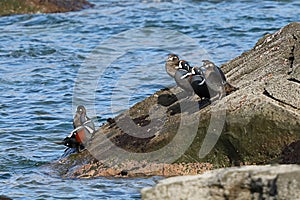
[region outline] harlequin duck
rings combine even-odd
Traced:
[[[186,92],[188,96],[192,96],[194,92],[192,86],[191,88],[190,79],[188,75],[190,74],[192,68],[187,61],[183,60],[180,60],[179,63],[178,67],[175,68],[177,69],[174,78],[178,86],[184,90]]]
[[[216,99],[220,99],[225,96],[225,91],[224,86],[226,82],[226,79],[224,74],[221,69],[220,69],[212,62],[208,60],[203,60],[203,64],[202,69],[204,73],[205,79],[206,77],[206,82],[208,86],[210,92],[211,98]]]
[[[202,99],[210,99],[210,95],[209,90],[207,86],[205,77],[202,71],[202,70],[197,67],[193,67],[190,74],[191,74],[190,79],[190,83],[195,93],[196,94]]]
[[[76,148],[80,153],[86,147],[84,146],[92,136],[93,135],[95,131],[95,127],[93,122],[86,114],[86,110],[84,106],[81,105],[77,107],[77,110],[73,120],[73,124],[74,130],[63,140],[63,144],[68,147],[72,148]]]
[[[166,71],[169,75],[170,76],[173,78],[175,77],[175,74],[177,69],[179,65],[179,57],[175,54],[169,54],[167,59],[166,62],[165,67]]]
[[[73,120],[73,125],[74,129],[77,128],[87,121],[91,119],[86,115],[86,110],[84,106],[80,105],[77,108],[76,113]],[[94,130],[94,124],[91,124],[93,128]]]
[[[212,90],[211,93],[214,93],[214,97],[216,95],[219,95],[219,98],[221,98],[227,94],[228,94],[238,89],[227,82],[226,77],[223,71],[212,62],[208,60],[203,60],[203,64],[202,68],[204,72],[205,78],[206,76],[207,83],[210,89]]]

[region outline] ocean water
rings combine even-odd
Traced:
[[[291,22],[299,21],[300,3],[295,0],[269,1],[228,1],[212,0],[208,1],[196,0],[140,0],[98,1],[94,0],[95,7],[77,12],[54,14],[20,15],[0,17],[0,188],[0,194],[15,199],[75,199],[83,197],[89,199],[140,199],[140,188],[153,186],[160,177],[127,179],[119,178],[99,178],[87,180],[71,179],[63,179],[53,169],[49,168],[49,164],[58,160],[63,153],[65,148],[54,143],[61,140],[72,130],[72,120],[76,106],[82,104],[86,106],[90,117],[96,117],[98,127],[109,117],[112,117],[160,89],[175,84],[164,71],[164,61],[168,53],[173,52],[195,65],[200,65],[202,59],[209,59],[219,65],[232,59],[254,46],[258,39],[268,33],[272,33]]]

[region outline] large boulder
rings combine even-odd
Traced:
[[[282,199],[300,199],[300,165],[286,165],[272,166],[268,165],[266,166],[250,166],[227,168],[210,171],[200,175],[192,176],[188,176],[174,177],[159,181],[159,182],[155,187],[142,189],[142,199],[147,200],[158,199],[162,199],[166,200],[170,199],[174,200],[178,199],[201,200],[241,200],[250,199],[255,200],[264,199],[269,200]]]
[[[262,164],[273,162],[280,162],[280,157],[283,150],[287,145],[300,139],[300,23],[292,23],[272,34],[267,35],[258,41],[254,47],[249,51],[221,66],[231,84],[240,89],[209,105],[205,102],[199,102],[198,97],[188,98],[182,98],[182,92],[177,87],[159,91],[135,105],[127,111],[115,117],[99,128],[87,149],[78,159],[85,158],[86,163],[92,163],[96,160],[106,163],[107,167],[129,161],[155,163],[183,163],[200,162],[211,163],[215,168],[235,165]],[[69,158],[65,158],[65,163],[70,163],[64,168],[72,168],[77,162],[68,162]],[[80,176],[83,172],[68,170],[68,173],[72,175],[76,173]],[[87,155],[92,155],[90,161],[86,160]],[[144,164],[139,167],[143,168]]]

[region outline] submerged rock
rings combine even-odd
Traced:
[[[92,164],[95,159],[102,162],[109,169],[127,162],[168,163],[211,163],[214,168],[236,165],[255,164],[263,164],[273,162],[280,162],[281,153],[286,146],[300,138],[300,34],[300,23],[292,23],[273,34],[266,36],[258,41],[254,48],[229,62],[221,66],[227,77],[228,81],[240,89],[213,103],[199,101],[198,97],[184,98],[180,89],[176,87],[159,91],[135,105],[127,111],[119,115],[98,129],[85,154],[91,156],[92,160],[85,159],[87,166]],[[86,166],[79,165],[76,172],[75,164],[70,164],[64,166],[73,170],[68,170],[68,176],[79,177],[84,173],[81,169]],[[118,172],[129,170],[121,166]],[[97,176],[97,165],[94,172],[91,176]],[[137,167],[142,170],[145,166],[141,165]],[[87,158],[81,155],[77,159]]]
[[[190,176],[174,177],[159,181],[159,182],[155,187],[142,189],[142,199],[146,200],[155,199],[162,199],[166,200],[170,199],[174,200],[179,199],[199,200],[203,199],[210,200],[240,200],[251,199],[255,200],[264,199],[300,199],[300,166],[296,165],[279,165],[269,166],[249,166],[229,168],[215,170],[196,176]]]
[[[50,13],[65,12],[83,10],[81,9],[90,8],[94,6],[86,0],[1,0],[0,3],[1,10],[0,11],[0,16],[2,15],[23,14],[46,13]]]

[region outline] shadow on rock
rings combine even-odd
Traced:
[[[282,164],[300,164],[300,140],[298,140],[288,145],[283,149],[282,154]]]

